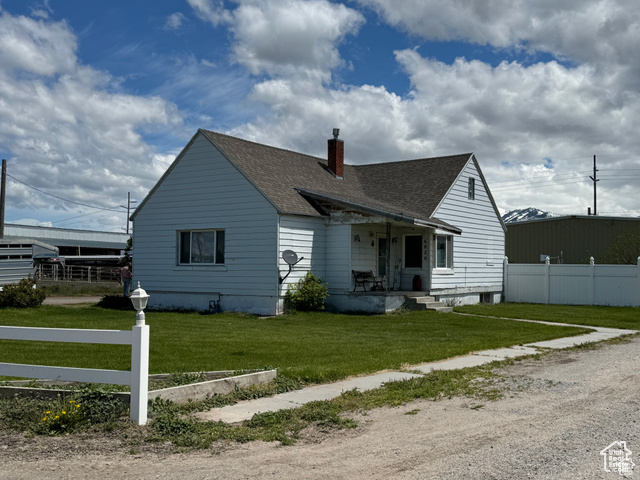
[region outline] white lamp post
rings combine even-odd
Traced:
[[[136,312],[136,325],[132,327],[133,338],[132,342],[131,371],[130,413],[131,419],[140,425],[144,425],[147,421],[148,395],[149,346],[149,327],[145,323],[145,314],[143,310],[146,308],[149,296],[144,289],[140,288],[140,282],[138,282],[138,288],[131,294],[130,298]]]
[[[133,306],[137,313],[136,316],[136,325],[145,325],[145,314],[143,310],[146,308],[149,296],[144,289],[140,288],[140,282],[138,282],[138,288],[131,294],[130,298],[132,302]]]

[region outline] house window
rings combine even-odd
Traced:
[[[473,200],[475,199],[475,179],[473,178],[469,178],[468,183],[468,199]]]
[[[404,238],[404,268],[422,268],[422,235],[406,235]]]
[[[185,231],[179,232],[179,264],[183,265],[188,264],[224,264],[225,234],[225,230],[195,230],[193,231]]]
[[[453,237],[449,235],[436,235],[436,240],[435,244],[436,250],[436,268],[445,268],[449,269],[453,268]]]

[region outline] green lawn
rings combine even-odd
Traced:
[[[541,320],[579,325],[640,330],[640,308],[634,307],[579,306],[508,303],[493,305],[473,305],[456,307],[457,312],[496,317]]]
[[[271,367],[278,368],[281,375],[316,382],[330,381],[355,375],[448,358],[479,350],[509,346],[582,333],[583,329],[551,326],[491,318],[484,318],[434,312],[414,312],[390,315],[368,316],[320,313],[298,314],[262,319],[251,316],[235,314],[202,315],[197,313],[146,312],[151,334],[150,373],[168,373],[188,371],[235,370]],[[129,369],[130,348],[121,346],[12,341],[0,340],[0,362],[21,363],[113,369]],[[135,313],[104,309],[93,306],[42,306],[35,309],[0,309],[1,325],[107,329],[129,329],[135,321]]]

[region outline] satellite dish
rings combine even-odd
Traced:
[[[296,253],[294,251],[290,250],[286,250],[282,252],[282,257],[285,262],[290,265],[295,265],[298,261],[298,257]]]

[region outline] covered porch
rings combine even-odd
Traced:
[[[326,244],[323,264],[325,277],[329,287],[328,309],[350,311],[389,312],[411,303],[406,299],[420,298],[423,305],[434,303],[436,299],[428,298],[432,282],[432,273],[435,267],[440,272],[449,268],[453,274],[453,235],[461,235],[461,229],[435,218],[422,218],[413,212],[389,212],[382,206],[364,205],[321,193],[298,189],[299,193],[305,197],[315,208],[326,216]],[[356,282],[357,274],[370,272],[370,282]]]
[[[332,262],[327,264],[328,273],[334,268],[338,271],[329,273],[329,277],[342,276],[339,282],[329,282],[329,308],[338,311],[355,311],[387,313],[403,307],[417,310],[432,309],[444,311],[452,310],[429,294],[432,284],[432,271],[443,262],[446,266],[446,257],[452,258],[452,243],[440,239],[453,235],[451,231],[429,225],[410,223],[401,219],[382,216],[369,216],[352,212],[332,215],[329,232],[333,226],[344,233],[340,236],[349,246],[344,252],[344,263]]]

